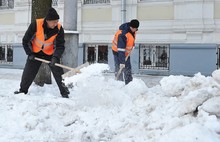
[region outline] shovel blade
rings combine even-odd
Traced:
[[[76,75],[78,73],[80,73],[80,69],[84,68],[85,67],[89,66],[89,62],[87,62],[79,66],[74,69],[67,72],[62,75],[62,78],[70,77]]]

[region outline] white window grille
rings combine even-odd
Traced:
[[[13,60],[13,49],[12,45],[0,45],[0,64],[12,64]]]
[[[106,4],[110,3],[110,0],[83,0],[83,4]]]
[[[169,45],[165,44],[141,44],[139,49],[140,51],[140,61],[139,68],[142,69],[148,69],[165,70],[169,70]]]
[[[58,6],[58,0],[52,0],[52,6]]]
[[[0,9],[13,9],[14,7],[14,0],[0,0]]]

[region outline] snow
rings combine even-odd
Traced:
[[[109,66],[105,64],[94,64],[82,69],[81,73],[65,79],[65,83],[69,88],[71,93],[69,100],[60,96],[58,88],[53,79],[53,84],[40,87],[33,83],[30,88],[28,95],[14,95],[13,92],[18,89],[22,73],[22,70],[14,69],[0,69],[0,111],[1,115],[0,120],[0,141],[5,142],[103,142],[220,142],[220,70],[215,70],[211,76],[204,76],[198,73],[191,77],[169,75],[171,76],[162,77],[158,84],[148,82],[142,78],[134,77],[133,81],[126,85],[120,81],[116,81],[113,76],[108,75]],[[154,84],[152,87],[147,84]]]

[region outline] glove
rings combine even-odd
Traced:
[[[54,56],[53,56],[49,65],[53,67],[55,66],[55,63],[58,63],[58,58]]]
[[[125,64],[120,64],[120,68],[125,68]]]
[[[29,60],[34,61],[35,59],[35,55],[34,54],[30,54],[28,57]]]

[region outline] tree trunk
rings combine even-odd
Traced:
[[[32,14],[31,19],[32,23],[34,21],[38,18],[42,18],[46,17],[47,12],[51,6],[52,4],[52,0],[32,0]],[[46,84],[50,84],[52,83],[51,78],[51,73],[50,69],[48,65],[44,63],[43,62],[36,77],[34,81],[37,85],[42,86],[46,83]]]

